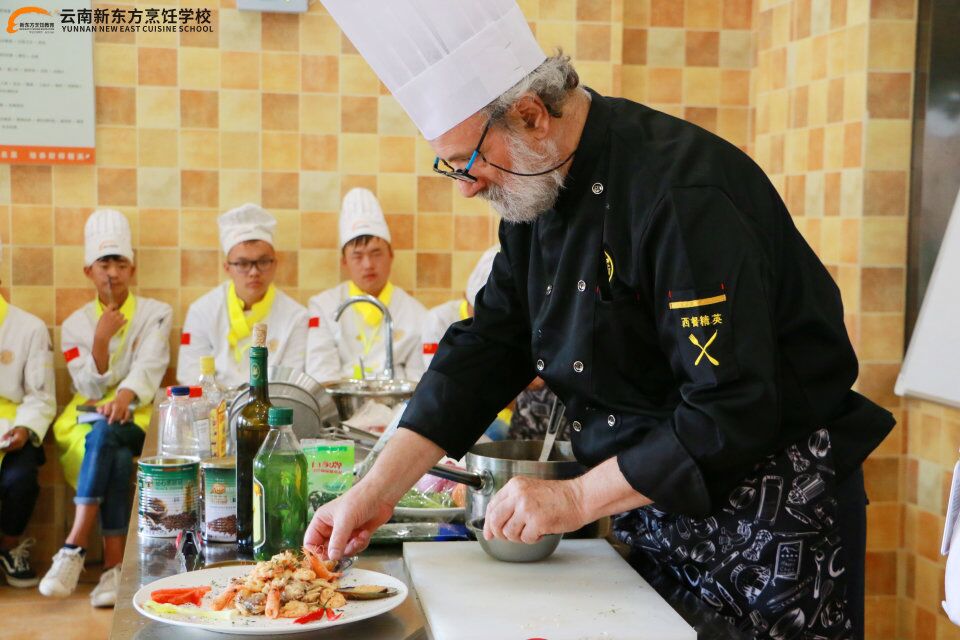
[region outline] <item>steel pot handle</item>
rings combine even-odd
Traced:
[[[436,465],[427,471],[428,474],[444,479],[469,486],[479,491],[484,492],[493,486],[492,477],[488,471],[481,473],[476,473],[458,469],[447,465]]]

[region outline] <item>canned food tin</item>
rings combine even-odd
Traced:
[[[195,527],[197,522],[199,462],[196,458],[182,457],[158,457],[142,458],[138,464],[137,482],[139,499],[138,506],[138,534],[146,537],[169,538],[176,537],[178,531]]]
[[[232,456],[205,459],[200,466],[202,495],[201,534],[206,542],[235,542],[237,538],[236,458]]]

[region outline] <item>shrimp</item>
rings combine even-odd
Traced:
[[[211,606],[213,610],[218,611],[223,609],[234,599],[241,586],[238,582],[234,582],[229,585],[227,589],[215,598]]]
[[[322,560],[319,556],[306,547],[303,547],[304,556],[309,560],[311,568],[318,578],[329,581],[337,580],[341,574],[333,572],[328,568],[327,563]]]
[[[279,617],[280,609],[280,590],[276,588],[272,588],[268,593],[265,606],[264,613],[267,618],[276,619]]]

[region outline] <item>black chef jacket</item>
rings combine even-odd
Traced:
[[[462,456],[496,415],[538,374],[564,402],[575,456],[589,467],[615,456],[629,484],[668,512],[704,517],[756,462],[825,426],[831,429],[839,476],[856,468],[894,426],[892,415],[851,390],[859,367],[845,329],[840,293],[828,272],[795,227],[781,198],[759,167],[736,147],[693,125],[635,103],[591,93],[591,106],[571,168],[556,204],[531,224],[500,223],[500,247],[489,280],[477,298],[475,317],[450,327],[402,418],[401,426],[422,434],[456,458]]]

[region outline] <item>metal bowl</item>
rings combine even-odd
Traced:
[[[341,421],[349,420],[368,400],[373,400],[386,406],[392,408],[411,398],[416,386],[415,382],[404,380],[388,380],[372,379],[368,380],[350,379],[343,379],[324,383],[322,386],[333,399]]]
[[[474,535],[484,551],[490,556],[497,560],[508,562],[534,562],[542,560],[548,557],[555,551],[561,540],[563,534],[550,534],[542,536],[539,541],[531,544],[513,542],[500,539],[486,540],[483,535],[484,518],[467,522],[467,526]]]

